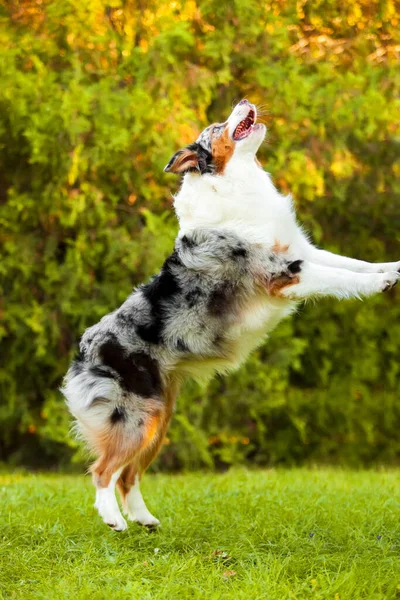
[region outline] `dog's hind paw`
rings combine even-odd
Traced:
[[[126,530],[128,526],[120,511],[115,497],[110,494],[107,494],[108,489],[97,491],[97,496],[95,504],[100,516],[109,527],[115,531],[120,532]]]
[[[138,512],[129,516],[129,520],[133,521],[140,525],[151,528],[154,528],[160,526],[160,521],[148,511],[146,512],[142,512]]]

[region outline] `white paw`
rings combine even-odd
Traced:
[[[115,519],[111,522],[106,522],[107,525],[117,532],[121,532],[127,529],[128,527],[127,523],[123,517],[119,515],[119,517]]]
[[[384,273],[382,276],[382,286],[381,290],[384,292],[389,290],[393,288],[398,282],[400,277],[400,273],[398,272],[392,272],[388,273]]]
[[[400,272],[400,261],[397,262],[381,263],[379,263],[375,264],[376,269],[374,272],[382,273],[393,272]]]
[[[137,511],[134,513],[129,513],[129,520],[133,521],[141,525],[149,527],[156,527],[160,525],[160,521],[156,518],[148,511]]]
[[[115,500],[115,505],[107,499],[98,498],[94,506],[98,509],[99,514],[105,523],[111,528],[115,531],[120,532],[126,530],[128,526],[125,520],[122,516]]]

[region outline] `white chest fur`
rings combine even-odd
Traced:
[[[276,242],[289,246],[295,250],[296,241],[302,234],[297,224],[291,198],[280,195],[270,180],[270,176],[253,161],[233,157],[229,163],[223,176],[200,176],[190,173],[185,176],[182,187],[175,199],[175,208],[179,221],[182,235],[197,227],[206,227],[230,229],[250,243],[260,243],[270,247]]]
[[[269,176],[255,162],[247,157],[232,158],[223,176],[200,176],[193,174],[186,174],[182,187],[175,199],[175,207],[180,225],[180,234],[184,235],[197,228],[218,228],[232,231],[248,242],[265,245],[266,250],[278,243],[282,246],[288,246],[288,259],[295,258],[297,250],[304,238],[302,231],[297,224],[291,198],[282,196],[273,185]],[[244,361],[249,354],[283,318],[295,310],[297,303],[281,298],[275,298],[260,294],[249,301],[242,313],[239,320],[230,326],[226,334],[232,345],[231,360],[220,369],[234,368]]]

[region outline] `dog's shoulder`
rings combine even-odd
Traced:
[[[246,266],[251,257],[251,245],[234,232],[223,229],[214,229],[198,228],[177,237],[175,248],[175,252],[180,259],[183,267],[192,270],[197,270],[205,274],[209,271],[214,276],[219,276],[226,278],[239,276],[241,272],[246,272]]]

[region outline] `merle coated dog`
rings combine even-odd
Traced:
[[[365,296],[391,289],[399,279],[400,262],[374,264],[332,254],[314,247],[297,223],[291,198],[280,195],[256,158],[256,153],[265,135],[265,126],[256,122],[257,109],[244,99],[235,108],[227,121],[208,126],[195,142],[174,155],[164,170],[184,175],[182,187],[175,200],[175,208],[180,224],[180,231],[173,251],[154,278],[134,291],[122,305],[86,331],[81,339],[79,354],[68,371],[62,390],[81,434],[98,458],[91,468],[96,489],[96,506],[105,523],[118,532],[127,527],[115,497],[115,486],[119,489],[123,507],[129,518],[144,525],[156,526],[160,522],[148,511],[140,491],[140,477],[158,453],[168,426],[180,384],[188,377],[206,379],[217,373],[236,368],[282,319],[293,311],[302,299],[329,295],[341,298]]]

